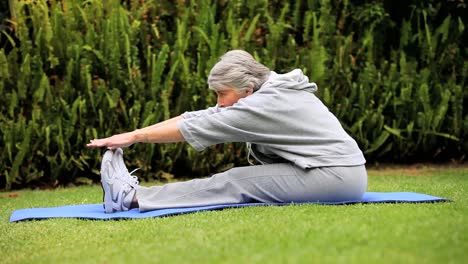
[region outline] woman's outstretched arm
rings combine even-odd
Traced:
[[[182,116],[178,116],[173,118],[147,127],[130,132],[114,135],[110,137],[99,139],[95,139],[91,140],[87,147],[106,147],[110,149],[114,149],[122,147],[127,147],[135,143],[143,142],[150,143],[170,143],[181,142],[185,141],[182,135],[177,126],[177,121],[178,121],[184,118]]]

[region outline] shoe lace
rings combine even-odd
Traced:
[[[139,184],[138,177],[134,175],[131,175],[136,171],[140,169],[141,168],[137,168],[130,172],[130,173],[126,170],[122,172],[121,171],[120,177],[121,175],[120,179],[125,183],[134,188]]]

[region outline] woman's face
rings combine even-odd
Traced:
[[[240,93],[240,94],[236,92],[233,88],[228,88],[218,91],[216,91],[217,97],[217,103],[219,107],[224,107],[231,106],[235,103],[240,99],[250,95],[252,94],[252,91],[250,90]]]

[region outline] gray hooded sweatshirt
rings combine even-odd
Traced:
[[[179,129],[187,142],[198,151],[204,150],[206,147],[225,142],[246,142],[249,149],[249,154],[263,164],[282,162],[291,162],[304,169],[319,167],[340,166],[353,166],[365,164],[365,159],[356,142],[345,131],[338,120],[318,98],[313,94],[317,89],[316,83],[310,83],[308,78],[299,68],[285,74],[271,73],[267,81],[253,94],[241,99],[233,105],[228,107],[213,107],[203,110],[183,113],[184,118],[177,123]]]

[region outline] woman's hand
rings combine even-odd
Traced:
[[[107,147],[107,148],[112,150],[118,148],[126,147],[130,146],[136,142],[135,134],[131,132],[127,132],[129,133],[125,133],[114,135],[113,136],[101,139],[95,139],[91,140],[89,144],[87,144],[87,147],[97,148],[100,147]]]

